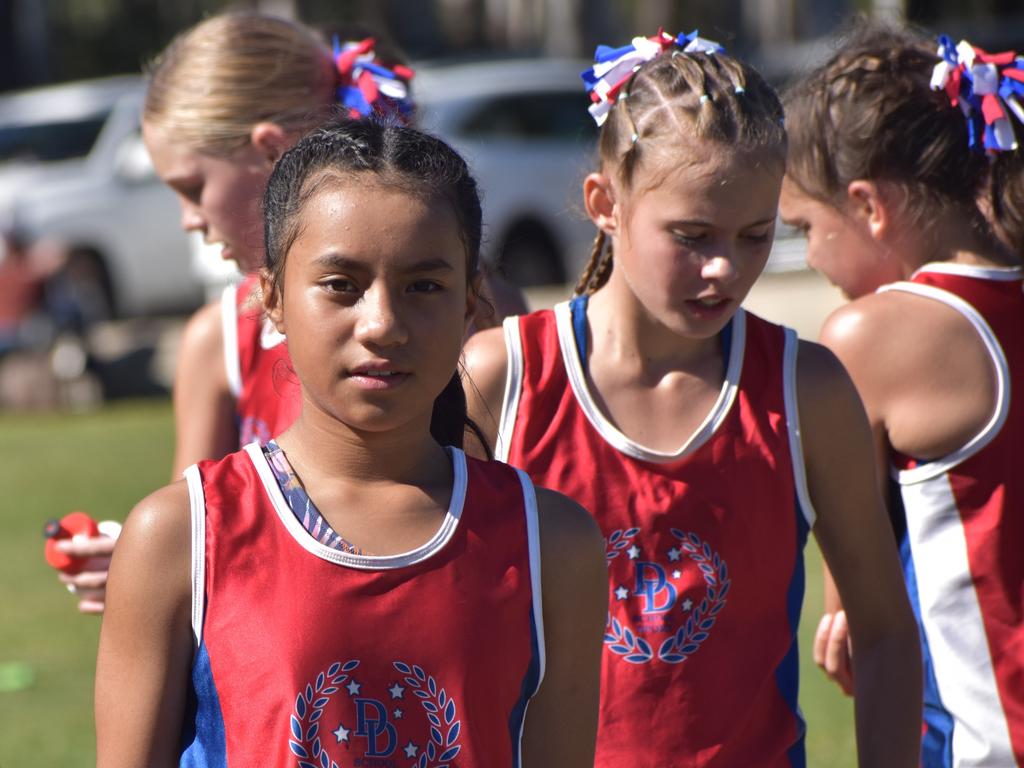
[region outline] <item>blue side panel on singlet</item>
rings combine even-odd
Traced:
[[[583,295],[572,298],[570,302],[570,310],[574,335],[581,364],[586,368],[588,350],[587,343],[587,319],[586,315],[589,296]],[[721,341],[724,361],[728,361],[730,357],[732,338],[732,320],[721,331]]]
[[[927,768],[949,768],[953,765],[952,754],[953,718],[944,705],[939,694],[933,661],[927,640],[920,625],[921,610],[917,586],[917,579],[906,524],[906,514],[899,485],[893,479],[889,480],[890,518],[897,540],[907,593],[918,626],[922,655],[924,684],[923,707],[924,733],[922,739],[921,765]]]
[[[537,628],[533,609],[531,607],[530,616],[531,646],[531,660],[521,686],[520,696],[509,718],[509,732],[511,741],[513,761],[513,768],[521,768],[520,756],[521,748],[521,737],[527,706],[531,698],[537,691],[540,681],[540,653],[537,635]]]
[[[952,739],[954,723],[951,715],[944,707],[938,690],[933,661],[926,638],[919,626],[921,642],[924,679],[924,703],[923,716],[925,727],[922,742],[921,765],[927,768],[950,768],[952,764]],[[915,569],[910,549],[909,539],[905,536],[900,542],[900,553],[909,600],[916,617],[920,618],[920,607]]]
[[[226,745],[224,721],[206,647],[204,642],[197,650],[192,672],[192,684],[182,740],[182,749],[179,764],[182,768],[226,768]]]
[[[799,681],[799,644],[796,636],[805,590],[805,577],[803,553],[809,534],[807,519],[798,499],[795,506],[797,539],[796,543],[798,555],[795,560],[792,576],[787,591],[787,617],[793,633],[793,643],[776,672],[776,681],[782,696],[793,713],[798,725],[799,737],[786,753],[793,768],[804,768],[806,764],[805,742],[806,726],[798,705]]]

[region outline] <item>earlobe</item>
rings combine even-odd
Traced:
[[[250,133],[250,140],[254,148],[273,166],[290,146],[292,142],[286,130],[275,123],[267,122],[262,122],[254,125]]]
[[[617,234],[618,214],[619,210],[616,200],[615,190],[610,179],[602,173],[591,173],[584,179],[583,186],[584,204],[588,215],[598,228],[610,236]]]
[[[264,314],[273,324],[279,334],[286,335],[283,317],[283,308],[280,293],[275,287],[272,277],[266,268],[262,268],[259,273],[260,284]]]

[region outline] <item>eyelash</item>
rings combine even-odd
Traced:
[[[355,284],[351,280],[343,278],[333,278],[322,281],[321,285],[327,290],[332,293],[352,293],[355,289]],[[444,290],[444,286],[437,282],[426,279],[413,281],[410,285],[411,292],[434,293]]]

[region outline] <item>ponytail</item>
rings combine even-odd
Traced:
[[[456,371],[444,389],[435,400],[433,408],[430,429],[432,437],[442,446],[451,445],[460,449],[464,448],[466,431],[470,431],[482,447],[488,459],[494,458],[491,449],[478,425],[468,416],[466,399],[460,374]]]

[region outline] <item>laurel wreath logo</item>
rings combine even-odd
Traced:
[[[431,724],[430,731],[431,740],[427,745],[426,749],[412,765],[416,768],[425,768],[429,765],[435,768],[450,768],[449,764],[460,752],[461,746],[458,742],[461,731],[461,720],[456,720],[457,711],[455,701],[448,696],[444,688],[439,688],[433,676],[429,676],[418,666],[396,661],[392,663],[396,670],[405,676],[404,681],[413,689],[413,693],[419,698]]]
[[[314,683],[307,684],[305,690],[299,693],[290,721],[291,736],[289,746],[293,754],[297,757],[300,768],[338,768],[337,763],[330,759],[327,753],[323,748],[319,734],[320,722],[324,709],[330,698],[349,677],[348,673],[360,665],[359,660],[350,660],[344,663],[335,662],[325,671],[319,673]],[[308,751],[304,744],[311,745]]]
[[[663,642],[658,651],[658,659],[673,664],[681,663],[695,652],[707,638],[719,612],[724,608],[731,583],[725,561],[695,534],[672,528],[670,533],[680,541],[682,548],[699,567],[707,587],[705,595],[685,623],[674,635]]]
[[[623,625],[609,614],[608,621],[604,638],[609,650],[623,657],[625,661],[636,664],[647,663],[653,656],[653,650],[650,644],[627,627]]]
[[[658,659],[671,664],[679,664],[698,650],[707,638],[719,612],[724,608],[731,584],[726,563],[710,546],[694,533],[672,528],[671,533],[680,543],[681,550],[699,567],[706,585],[706,593],[683,626],[661,644],[657,653]],[[615,618],[609,612],[604,641],[609,650],[632,664],[644,664],[654,658],[655,653],[649,642]],[[630,545],[639,532],[639,528],[613,530],[606,543],[606,560],[611,561]]]
[[[614,530],[606,541],[606,561],[610,561],[618,556],[625,548],[629,547],[632,541],[639,533],[641,528],[636,527],[625,530],[621,529]]]

